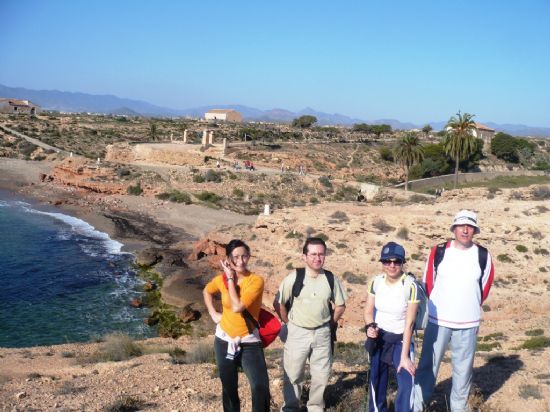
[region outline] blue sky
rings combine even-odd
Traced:
[[[325,1],[127,1],[0,0],[0,85],[115,95],[180,109],[212,104],[241,104],[262,109],[281,108],[297,111],[308,106],[320,111],[343,114],[367,120],[391,118],[418,123],[446,120],[459,110],[476,114],[476,121],[550,126],[550,0],[509,1],[505,0]]]

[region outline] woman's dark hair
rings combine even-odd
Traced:
[[[326,244],[324,240],[320,238],[316,237],[309,237],[311,238],[307,238],[303,247],[303,254],[307,256],[309,244],[310,245],[322,245],[326,252]]]
[[[248,255],[250,255],[250,248],[246,243],[239,239],[232,239],[226,246],[225,248],[226,256],[230,257],[234,249],[238,248],[239,247],[244,247],[247,252]]]

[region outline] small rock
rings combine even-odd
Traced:
[[[15,397],[18,401],[19,400],[27,396],[26,392],[22,391],[24,392],[20,392],[15,395]]]
[[[134,308],[141,308],[143,306],[143,302],[139,298],[135,298],[130,302],[130,306]]]
[[[153,391],[155,392],[159,392],[160,391],[160,387],[158,386],[156,386]]]

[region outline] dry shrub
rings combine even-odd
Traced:
[[[394,230],[395,228],[388,224],[384,219],[380,218],[373,222],[373,227],[382,233],[387,233]]]
[[[103,410],[103,412],[132,412],[140,410],[145,404],[142,400],[129,396],[120,396],[117,400],[110,404],[106,406]]]

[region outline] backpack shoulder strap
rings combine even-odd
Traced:
[[[290,298],[285,305],[287,312],[290,312],[293,304],[294,298],[299,296],[303,286],[305,275],[305,268],[296,268],[296,275],[295,280],[292,287],[292,292]]]
[[[437,273],[438,267],[443,259],[446,251],[446,249],[448,246],[448,242],[444,242],[437,245],[435,254],[434,259],[434,282],[437,275]]]
[[[329,284],[331,292],[331,301],[335,302],[334,301],[334,286],[335,282],[334,275],[333,273],[327,270],[324,270],[326,278]]]
[[[302,290],[305,277],[305,268],[301,267],[303,268],[296,268],[296,276],[292,289],[292,298],[297,297],[300,295],[301,290]]]
[[[478,244],[477,243],[478,251],[478,255],[479,265],[481,270],[482,276],[487,266],[488,255],[488,251],[485,247]]]

